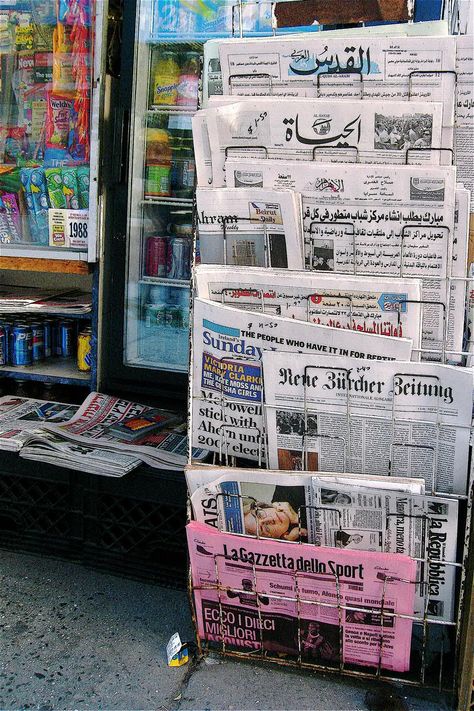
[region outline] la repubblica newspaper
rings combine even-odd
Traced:
[[[290,545],[279,541],[238,537],[192,521],[187,528],[198,632],[201,639],[227,649],[245,651],[265,651],[267,656],[288,656],[339,667],[340,662],[405,671],[409,670],[412,621],[415,591],[416,562],[406,555],[324,548],[306,544]]]
[[[411,340],[350,331],[258,313],[251,313],[201,299],[195,298],[193,312],[192,401],[192,414],[190,428],[192,435],[192,446],[231,456],[243,456],[251,460],[262,460],[265,456],[262,410],[262,384],[261,361],[263,353],[270,349],[274,355],[282,348],[294,354],[300,351],[308,353],[319,351],[331,356],[345,354],[358,358],[411,360]]]
[[[348,471],[364,474],[381,474],[424,478],[428,492],[465,494],[468,467],[469,437],[473,404],[472,371],[451,366],[424,363],[360,362],[350,358],[333,357],[330,362],[316,355],[273,353],[268,357],[264,351],[262,355],[265,390],[265,410],[268,445],[268,466],[277,469],[306,469],[314,471]]]
[[[415,613],[422,618],[426,610],[428,617],[453,621],[456,566],[448,564],[456,561],[458,504],[456,500],[439,497],[423,496],[424,486],[420,480],[392,477],[363,477],[351,474],[321,474],[316,477],[309,472],[288,472],[212,468],[208,472],[188,466],[186,474],[192,492],[191,499],[195,520],[213,526],[219,530],[245,535],[295,542],[308,542],[320,546],[407,554],[418,560]]]

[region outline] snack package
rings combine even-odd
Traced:
[[[49,200],[51,207],[59,209],[66,209],[67,207],[66,197],[63,188],[63,180],[61,168],[50,168],[45,170],[46,181]]]
[[[70,167],[63,167],[61,173],[62,173],[63,191],[68,209],[77,210],[79,209],[79,200],[76,168]]]
[[[47,245],[49,241],[48,212],[49,204],[47,194],[46,182],[44,168],[22,168],[20,175],[26,201],[32,241],[40,244]]]
[[[59,0],[58,7],[58,20],[63,23],[71,25],[79,24],[85,26],[89,26],[91,21],[91,15],[90,0]]]
[[[28,158],[29,148],[26,136],[26,131],[25,127],[10,127],[6,129],[4,149],[4,158],[3,162],[6,164],[17,164],[21,158]]]
[[[70,132],[73,126],[74,120],[74,97],[71,93],[51,91],[47,93],[46,131],[45,140],[45,162],[57,162],[66,161],[69,157],[68,147],[70,143]]]
[[[0,210],[2,235],[0,239],[3,243],[17,243],[22,242],[22,237],[21,220],[17,197],[15,194],[4,193],[0,198]],[[5,232],[8,234],[8,239],[3,239]]]
[[[89,207],[90,176],[90,171],[89,166],[79,166],[77,169],[77,178],[79,201],[79,209],[88,209]]]

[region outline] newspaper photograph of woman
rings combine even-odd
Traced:
[[[308,542],[305,490],[303,486],[272,486],[255,484],[248,482],[241,482],[241,488],[243,519],[245,533],[252,536],[290,541]]]

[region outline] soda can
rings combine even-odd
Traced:
[[[62,320],[59,325],[60,331],[60,344],[61,350],[60,355],[64,358],[69,358],[73,356],[74,330],[74,325],[72,320]]]
[[[7,365],[11,364],[11,339],[12,325],[8,321],[2,320],[0,323],[0,328],[3,328],[4,334],[4,340],[3,357],[0,353],[0,365]]]
[[[190,277],[191,247],[189,238],[175,237],[169,240],[167,267],[167,277],[171,279],[184,280],[188,280]]]
[[[33,361],[32,357],[33,343],[33,337],[31,328],[27,325],[23,324],[15,324],[12,333],[12,346],[11,357],[12,365],[18,367],[25,367],[31,365]]]
[[[8,363],[8,338],[6,330],[3,324],[0,324],[0,366],[7,365]]]
[[[54,323],[53,319],[43,319],[44,337],[44,358],[50,358],[53,354],[53,327]]]
[[[167,263],[168,241],[165,237],[156,236],[154,237],[149,237],[146,242],[145,272],[147,276],[166,277],[167,269]]]
[[[162,326],[166,325],[167,313],[167,306],[164,302],[159,304],[147,304],[145,307],[145,328],[154,328],[158,326]]]
[[[32,333],[32,359],[34,363],[42,361],[44,358],[44,328],[42,323],[36,322],[32,322],[30,326]]]
[[[55,318],[52,322],[52,355],[57,357],[61,356],[62,352],[61,347],[61,332],[60,321]]]
[[[168,305],[166,312],[166,325],[173,328],[182,328],[182,308],[178,305]]]
[[[87,328],[80,332],[78,336],[77,357],[77,361],[78,369],[83,372],[87,372],[91,370],[92,359],[91,346],[91,335],[92,337],[91,329]]]

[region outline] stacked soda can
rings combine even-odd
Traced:
[[[186,237],[174,237],[152,236],[147,239],[145,250],[145,274],[149,276],[180,280],[188,280],[190,276],[191,252],[191,241]]]
[[[90,370],[91,366],[90,343],[91,330],[82,327],[72,319],[31,316],[30,314],[21,314],[0,318],[0,366],[26,367],[34,365],[51,358],[62,358],[67,359],[74,358],[77,354],[78,368],[83,371]]]

